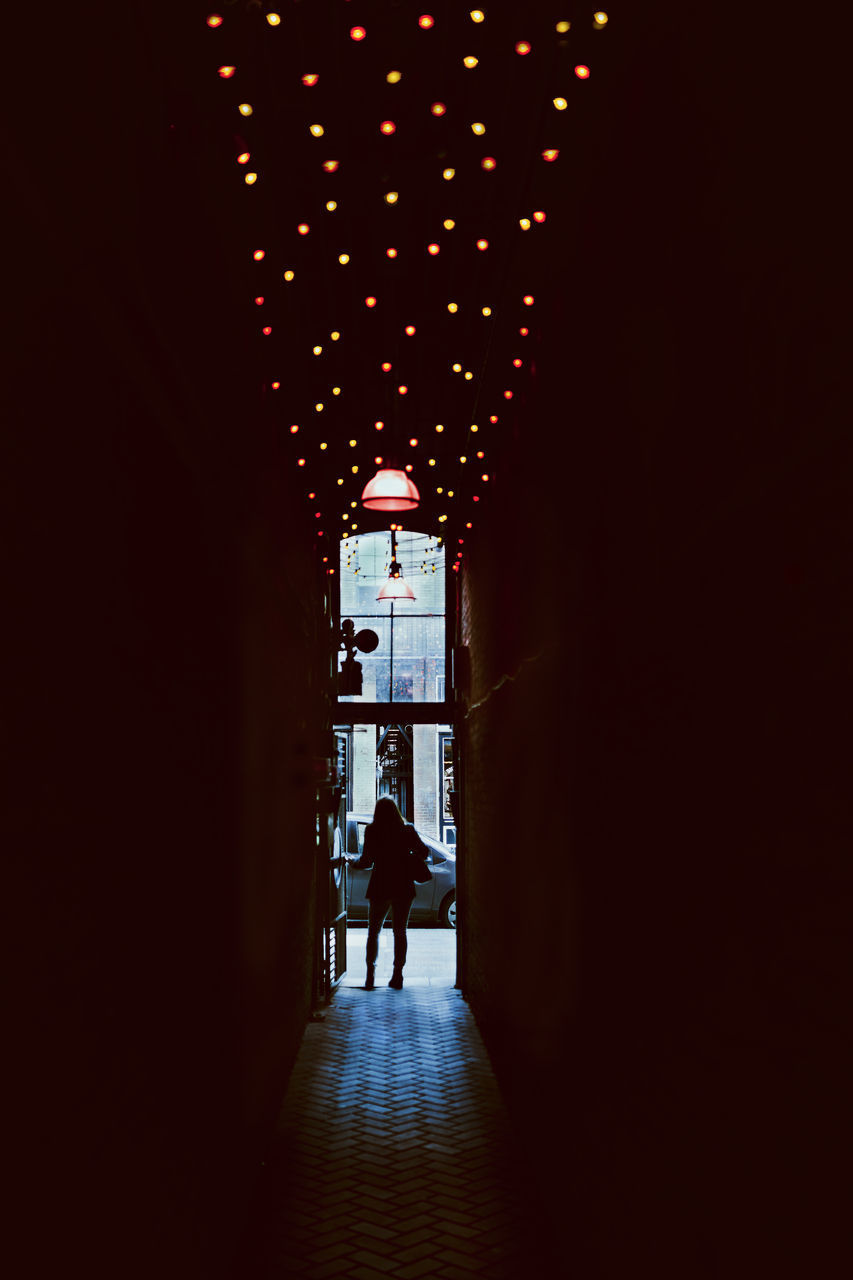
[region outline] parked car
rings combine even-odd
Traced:
[[[419,832],[420,837],[429,850],[428,864],[432,874],[429,881],[415,885],[416,893],[410,917],[411,922],[433,922],[448,928],[456,928],[456,854],[448,845]],[[350,866],[347,873],[347,913],[349,920],[366,921],[368,917],[368,901],[365,895],[371,872],[367,869],[357,870]],[[373,815],[348,812],[346,822],[346,854],[362,856],[364,832]]]

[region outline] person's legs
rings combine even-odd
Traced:
[[[368,928],[366,950],[367,977],[366,986],[373,987],[375,967],[378,951],[379,935],[391,904],[386,900],[369,900]]]
[[[396,900],[392,904],[392,926],[394,938],[394,965],[391,986],[402,986],[402,971],[405,964],[407,953],[407,936],[406,929],[412,903],[409,898]]]

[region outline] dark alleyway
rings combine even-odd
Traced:
[[[485,5],[483,21],[446,0],[423,14],[407,0],[282,0],[278,25],[254,2],[205,7],[93,4],[18,7],[7,25],[4,401],[0,423],[4,637],[2,846],[7,860],[8,1273],[16,1280],[269,1280],[282,1275],[512,1275],[520,1242],[527,1275],[597,1280],[847,1280],[848,1225],[849,957],[853,494],[842,188],[847,74],[830,66],[839,33],[824,11],[615,4],[604,27],[578,4]],[[404,531],[437,541],[449,487],[461,496],[449,559],[445,666],[435,707],[406,707],[453,733],[459,893],[459,989],[437,980],[361,992],[357,942],[348,977],[318,1023],[319,921],[330,891],[326,822],[334,810],[337,629],[333,583],[343,525],[368,529],[360,489],[394,423],[423,500]]]

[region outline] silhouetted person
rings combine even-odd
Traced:
[[[369,908],[366,960],[367,964],[366,989],[373,989],[379,934],[390,909],[394,941],[394,966],[389,986],[398,989],[403,987],[402,973],[407,953],[407,921],[415,895],[414,867],[412,856],[426,862],[430,853],[412,825],[406,823],[395,802],[390,796],[382,796],[376,803],[373,820],[365,830],[362,856],[352,864],[359,869],[373,868],[366,892]]]

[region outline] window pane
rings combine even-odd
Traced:
[[[356,632],[364,628],[377,632],[380,644],[372,654],[357,653],[363,672],[362,695],[340,697],[340,702],[379,701],[418,702],[444,701],[445,692],[445,550],[435,537],[403,530],[397,534],[397,557],[404,578],[416,594],[414,601],[377,601],[378,590],[388,578],[392,556],[390,532],[385,531],[342,539],[340,562],[341,619],[352,618]],[[339,668],[345,654],[339,653]]]

